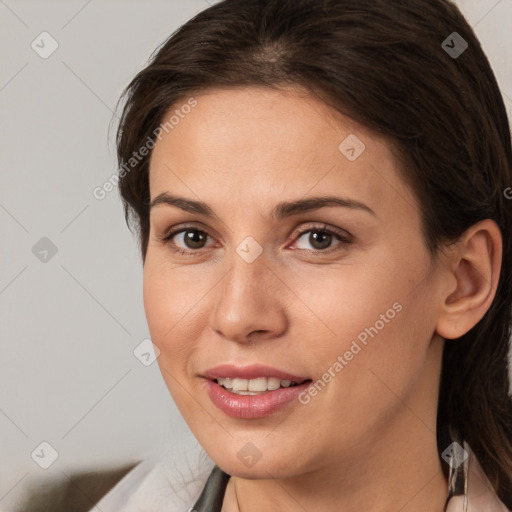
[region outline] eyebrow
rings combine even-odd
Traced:
[[[271,218],[283,218],[320,209],[326,207],[341,207],[364,211],[376,216],[375,212],[367,205],[359,201],[347,198],[332,196],[320,196],[288,202],[288,201],[278,203],[271,211]],[[203,202],[189,199],[184,197],[174,196],[164,192],[155,197],[150,204],[150,209],[164,204],[177,207],[187,212],[194,213],[210,218],[216,217],[215,213],[209,205]]]

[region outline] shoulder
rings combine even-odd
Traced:
[[[89,512],[95,512],[99,509],[103,512],[181,512],[189,510],[199,496],[214,465],[213,463],[207,463],[195,468],[185,467],[177,467],[174,462],[153,457],[144,460],[139,463],[118,482]]]

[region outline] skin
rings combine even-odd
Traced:
[[[150,199],[164,192],[208,203],[217,216],[212,219],[165,204],[151,208],[150,233],[144,269],[144,304],[152,340],[161,352],[157,361],[167,386],[187,424],[206,452],[231,477],[225,495],[222,512],[293,511],[297,510],[407,512],[442,511],[448,490],[435,443],[437,400],[443,346],[446,339],[460,337],[479,321],[493,300],[501,261],[500,231],[492,221],[481,221],[436,259],[430,257],[420,233],[420,213],[417,199],[399,176],[390,144],[300,89],[273,90],[256,86],[232,89],[212,89],[194,96],[199,104],[156,144],[150,160]],[[306,405],[296,402],[261,420],[229,418],[209,400],[200,373],[221,363],[269,365],[317,380],[349,349],[352,341],[398,301],[403,309]],[[375,212],[333,206],[274,220],[269,213],[277,202],[332,194],[360,201]],[[185,224],[208,234],[201,249],[188,245],[181,233],[165,244],[160,240],[170,229]],[[352,241],[345,245],[334,236],[322,246],[297,231],[324,227],[350,233]],[[350,162],[337,147],[351,133],[365,143],[364,153]],[[235,250],[248,235],[254,238],[264,251],[253,263],[247,263]],[[236,455],[250,441],[262,455],[257,463],[248,468]],[[183,256],[173,252],[173,246],[197,252]]]

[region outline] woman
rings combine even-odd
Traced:
[[[382,1],[378,0],[224,0],[198,14],[173,34],[129,85],[118,135],[119,182],[127,219],[137,227],[144,266],[144,305],[162,376],[187,425],[214,464],[208,480],[200,478],[187,505],[195,510],[233,512],[317,510],[440,511],[502,511],[512,507],[512,407],[508,361],[512,299],[512,203],[506,195],[512,183],[512,158],[508,120],[495,77],[475,35],[455,6],[446,0]],[[120,484],[127,495],[147,481],[147,467],[134,469]],[[175,510],[170,501],[160,500],[159,510]],[[112,494],[98,504],[103,511],[115,498]],[[139,496],[149,505],[150,488]],[[123,510],[138,510],[133,499]]]

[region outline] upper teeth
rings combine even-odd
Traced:
[[[281,387],[287,387],[298,383],[288,380],[283,380],[273,377],[268,378],[264,377],[260,377],[252,379],[230,378],[218,378],[216,379],[218,383],[228,389],[232,389],[234,391],[252,391],[256,392],[260,391],[275,390]]]

